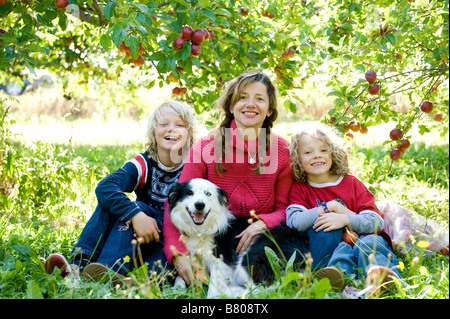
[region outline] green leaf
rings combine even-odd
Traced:
[[[277,256],[273,250],[269,247],[268,246],[264,247],[266,255],[268,258],[269,262],[277,280],[281,278],[281,267],[280,262]]]
[[[218,15],[223,15],[227,16],[227,17],[231,15],[231,14],[228,10],[221,8],[219,8],[215,10],[214,13]]]
[[[331,291],[332,287],[331,288],[330,280],[327,278],[323,278],[315,285],[314,286],[313,291],[314,289],[315,297],[318,299],[323,299],[326,293],[330,291]]]
[[[109,20],[114,15],[114,11],[116,4],[113,0],[112,2],[108,2],[104,8],[103,11],[104,16]]]
[[[32,280],[28,282],[27,287],[27,294],[28,298],[33,299],[44,299],[44,297],[40,289],[39,284],[35,281]]]
[[[102,47],[103,47],[105,51],[110,51],[112,42],[110,37],[107,35],[106,34],[102,34],[100,38],[100,43]]]
[[[361,71],[362,72],[366,72],[366,70],[363,64],[358,64],[354,66],[354,68]]]
[[[190,4],[183,0],[175,0],[176,2],[188,8],[189,6],[190,8]]]
[[[122,41],[124,41],[127,35],[126,31],[120,26],[116,26],[114,29],[112,36],[112,40],[114,44],[118,47]]]
[[[147,13],[148,13],[149,9],[146,5],[138,3],[134,3],[133,5],[134,5],[142,11],[142,12]]]
[[[208,0],[199,0],[200,5],[204,7],[208,7],[210,3],[210,1]]]

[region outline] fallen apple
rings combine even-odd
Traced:
[[[356,242],[359,238],[359,237],[356,232],[346,229],[344,232],[343,237],[343,241],[348,244],[352,246],[353,247]]]

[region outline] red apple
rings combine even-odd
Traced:
[[[329,123],[331,124],[335,122],[337,120],[336,117],[332,116],[333,117],[330,117]]]
[[[449,245],[447,245],[447,246],[440,249],[440,251],[443,255],[448,256],[449,256]]]
[[[391,139],[395,141],[401,138],[402,138],[403,134],[401,130],[397,128],[391,131],[389,135]]]
[[[215,33],[211,30],[209,32],[208,30],[210,40],[212,41],[215,37]]]
[[[124,42],[122,42],[119,46],[119,52],[123,53],[124,54],[128,57],[131,57],[131,53],[130,48],[126,46]]]
[[[359,237],[356,232],[346,229],[344,232],[343,237],[343,241],[348,244],[352,246],[353,247],[356,242],[359,238]]]
[[[203,29],[197,29],[192,33],[192,37],[191,39],[193,44],[201,45],[205,39],[205,37]]]
[[[173,43],[173,48],[177,51],[181,50],[183,47],[183,45],[185,41],[185,39],[184,39],[180,37],[180,38],[175,39],[175,41]]]
[[[288,52],[284,52],[281,54],[281,58],[284,59],[288,59]]]
[[[425,113],[430,113],[433,109],[433,104],[430,102],[427,101],[423,102],[421,106],[420,105],[421,110]]]
[[[133,60],[131,60],[131,64],[132,63],[136,66],[143,66],[141,65],[145,64],[145,60],[140,54],[138,58],[139,59]]]
[[[138,52],[139,56],[140,55],[146,52],[141,43],[139,43]]]
[[[404,140],[401,140],[401,144],[397,146],[400,149],[408,149],[410,146],[410,141],[406,139],[402,139]]]
[[[365,77],[366,81],[370,83],[374,83],[376,81],[377,75],[375,71],[371,70],[370,70],[365,73]]]
[[[350,127],[351,130],[355,132],[358,132],[360,129],[360,123],[358,122],[354,123],[352,123]]]
[[[362,126],[360,129],[360,133],[363,134],[367,134],[368,132],[368,127],[366,126]]]
[[[348,132],[350,130],[351,124],[352,123],[347,123],[349,124],[343,124],[343,128],[344,132]]]
[[[2,6],[8,3],[8,0],[0,0],[0,6]]]
[[[438,113],[434,116],[434,120],[437,122],[441,121],[443,116],[442,113]]]
[[[391,151],[389,155],[391,159],[395,161],[399,160],[402,154],[401,154],[400,150],[396,149],[395,149],[391,150]]]
[[[368,87],[368,90],[371,95],[375,95],[379,93],[380,89],[379,85],[378,84],[374,84],[374,85]]]
[[[172,94],[175,95],[180,95],[181,91],[179,87],[175,87],[172,91]]]
[[[194,56],[199,56],[201,53],[201,46],[196,44],[192,44],[191,47],[191,55]]]
[[[69,1],[67,0],[56,0],[56,7],[60,9],[64,9],[65,8],[69,5]]]
[[[192,37],[193,32],[192,28],[188,26],[183,26],[181,30],[181,37],[186,40],[190,40]]]
[[[248,7],[247,9],[241,8],[241,11],[240,12],[242,16],[247,16],[249,12],[249,11]]]
[[[181,88],[180,89],[180,94],[185,95],[183,94],[187,94],[187,88],[185,87]]]
[[[291,48],[288,50],[288,55],[291,56],[293,56],[295,54],[295,50]]]
[[[354,136],[352,133],[346,133],[345,135],[345,139],[346,141],[350,141],[353,140]]]

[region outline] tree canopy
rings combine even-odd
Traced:
[[[384,122],[395,121],[402,134],[398,139],[385,137],[394,148],[401,148],[401,139],[407,137],[412,124],[418,122],[421,134],[429,130],[430,125],[440,125],[444,133],[448,133],[448,123],[440,119],[448,117],[449,2],[441,0],[391,0],[369,1],[337,0],[273,0],[269,1],[231,0],[176,0],[172,1],[96,0],[0,0],[0,77],[19,80],[26,73],[32,74],[37,69],[45,69],[59,76],[62,83],[76,80],[79,84],[100,85],[106,81],[121,81],[122,85],[130,89],[176,83],[173,93],[176,97],[191,103],[197,113],[214,110],[214,103],[227,81],[248,70],[261,70],[271,75],[277,85],[285,108],[294,112],[300,99],[297,89],[306,89],[331,97],[334,106],[323,118],[323,122],[331,122],[342,130],[364,132],[365,128]],[[406,111],[395,110],[392,97],[400,93],[408,98],[410,106]],[[127,71],[128,77],[119,77]]]

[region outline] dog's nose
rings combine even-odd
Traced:
[[[205,207],[205,203],[203,202],[197,202],[194,204],[196,209],[199,211],[203,210]]]

